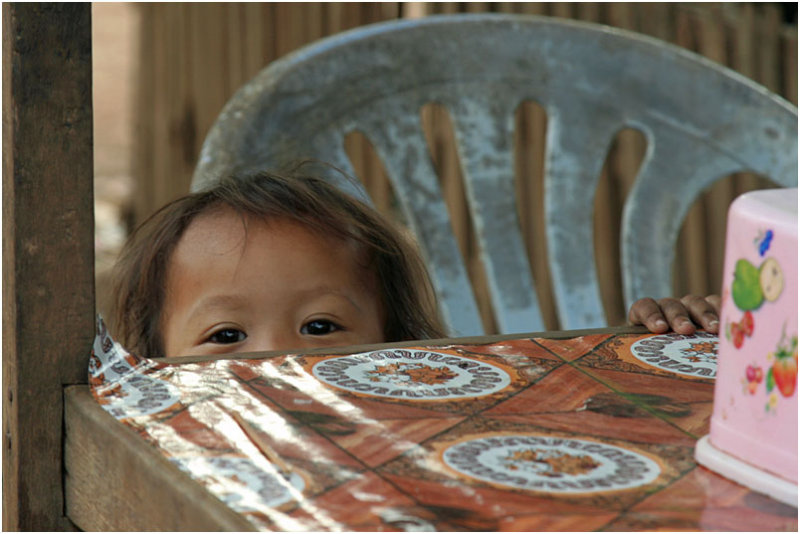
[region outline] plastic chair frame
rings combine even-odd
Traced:
[[[797,108],[749,79],[691,52],[643,35],[599,25],[545,17],[495,14],[467,14],[392,21],[358,28],[315,42],[269,65],[232,96],[206,138],[192,184],[193,191],[205,187],[221,175],[247,169],[276,169],[307,157],[329,162],[355,175],[344,148],[344,136],[355,130],[367,136],[383,162],[410,227],[420,242],[446,320],[455,336],[483,334],[481,320],[423,134],[419,108],[433,101],[445,107],[451,116],[470,209],[488,281],[495,318],[502,334],[545,329],[519,225],[514,195],[514,115],[521,102],[536,101],[547,113],[544,199],[548,258],[560,325],[567,330],[606,325],[595,266],[592,219],[595,192],[611,140],[624,127],[640,131],[648,144],[643,162],[624,205],[620,240],[624,298],[627,307],[638,298],[671,296],[675,244],[685,214],[699,195],[716,181],[735,172],[752,171],[790,188],[797,185]],[[366,191],[332,174],[338,185],[366,199]]]

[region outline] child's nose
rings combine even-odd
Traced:
[[[302,348],[300,340],[290,331],[281,329],[273,331],[267,331],[256,339],[252,349],[254,351],[283,351],[293,349]]]

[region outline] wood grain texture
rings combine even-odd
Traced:
[[[66,428],[65,451],[65,487],[67,516],[80,528],[87,531],[251,531],[255,528],[242,516],[236,513],[171,463],[159,452],[148,444],[131,429],[118,422],[97,403],[86,386],[72,386],[65,390],[65,420]]]
[[[90,4],[19,4],[3,4],[3,457],[3,530],[60,530],[72,527],[63,515],[62,474],[62,384],[85,382],[94,328],[93,196],[91,16]]]

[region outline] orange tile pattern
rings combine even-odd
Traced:
[[[220,360],[198,364],[144,364],[130,355],[127,362],[154,384],[169,383],[175,389],[117,385],[95,364],[93,383],[97,400],[109,409],[113,405],[119,418],[261,529],[377,531],[423,529],[466,531],[798,530],[797,510],[754,492],[694,463],[694,442],[708,432],[713,396],[713,377],[696,373],[689,363],[672,361],[676,351],[648,361],[630,348],[641,339],[675,345],[669,336],[600,334],[568,339],[523,339],[474,345],[416,348],[348,356],[288,355],[271,359]],[[688,362],[715,361],[715,345],[707,336],[688,339],[675,335]],[[229,415],[238,412],[292,471],[279,473]],[[159,397],[164,408],[141,416],[127,410],[124,399],[149,407],[147,390],[180,391],[176,398]]]

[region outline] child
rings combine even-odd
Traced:
[[[165,206],[141,225],[130,238],[115,269],[113,324],[119,341],[131,352],[152,357],[315,348],[445,337],[427,272],[415,247],[377,212],[318,178],[263,173],[225,179],[210,189],[185,196]],[[662,309],[675,331],[686,331],[687,325],[677,322],[682,313],[701,318],[706,329],[711,325],[700,313],[700,301],[654,301],[644,298],[631,308],[630,321],[660,333],[666,329]]]
[[[130,238],[115,269],[113,325],[120,343],[129,351],[150,357],[298,349],[445,337],[423,261],[411,243],[371,208],[316,177],[264,174],[227,178],[208,190],[187,195],[165,206],[138,228]]]

